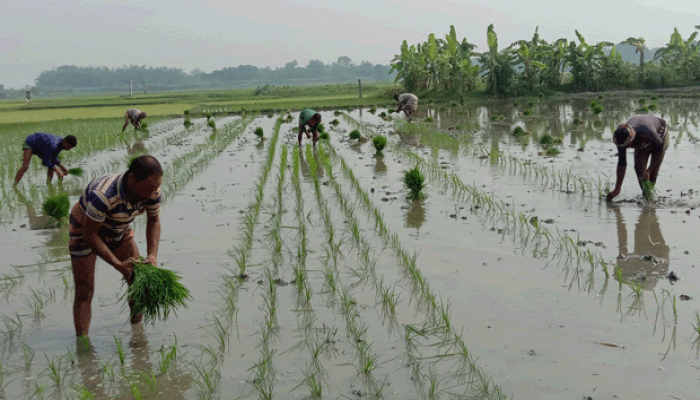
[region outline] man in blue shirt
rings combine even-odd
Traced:
[[[69,172],[57,157],[61,150],[69,150],[73,148],[77,145],[77,140],[75,136],[69,135],[64,138],[53,134],[38,132],[27,137],[23,146],[23,162],[22,166],[17,173],[15,179],[15,186],[19,183],[29,166],[32,154],[36,155],[42,159],[42,164],[48,168],[47,177],[47,182],[51,182],[55,171],[60,180]]]

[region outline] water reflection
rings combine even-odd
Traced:
[[[417,200],[415,201],[407,200],[408,206],[408,210],[405,216],[405,227],[410,228],[414,228],[419,230],[422,225],[426,220],[426,213],[424,205],[424,200]]]
[[[664,278],[668,275],[670,255],[670,248],[666,244],[660,228],[655,208],[647,207],[642,208],[637,222],[634,228],[634,250],[630,251],[628,247],[628,239],[627,226],[619,205],[609,204],[609,208],[615,214],[619,247],[619,255],[617,261],[617,267],[620,271],[623,282],[639,282],[643,288],[649,290],[654,288],[659,278]],[[620,279],[616,268],[615,278]]]
[[[49,224],[50,220],[50,217],[42,215],[38,215],[35,210],[34,205],[31,201],[28,201],[24,194],[16,187],[14,187],[14,192],[17,197],[18,204],[22,205],[23,204],[26,208],[26,213],[28,218],[29,226],[30,230],[37,230],[46,228]]]
[[[378,176],[386,176],[387,174],[387,167],[385,163],[384,162],[384,156],[380,156],[375,158],[374,173]]]

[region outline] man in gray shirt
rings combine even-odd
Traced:
[[[626,171],[626,148],[634,148],[634,166],[640,187],[644,193],[644,180],[655,184],[666,151],[670,143],[670,135],[666,132],[666,120],[647,114],[632,116],[627,123],[620,124],[613,134],[613,141],[618,148],[618,157],[617,172],[615,188],[605,197],[609,201],[619,195]]]
[[[399,105],[396,113],[403,111],[406,116],[411,120],[412,113],[416,111],[418,103],[418,99],[417,96],[411,93],[404,93],[402,94],[395,94],[393,98],[398,101]]]
[[[123,127],[122,132],[125,130],[130,122],[136,129],[141,129],[140,120],[146,118],[146,113],[134,108],[128,109],[125,113],[125,123]]]

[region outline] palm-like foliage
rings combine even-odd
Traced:
[[[654,60],[659,60],[662,65],[673,69],[682,75],[689,82],[694,80],[700,78],[700,45],[694,40],[698,36],[698,32],[693,32],[687,40],[684,40],[676,28],[674,28],[674,32],[671,36],[670,41],[665,47],[660,49],[655,53]]]

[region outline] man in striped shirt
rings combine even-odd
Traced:
[[[146,113],[134,108],[128,109],[125,113],[125,122],[123,126],[122,133],[125,130],[130,122],[136,129],[141,129],[140,120],[146,118]]]
[[[91,317],[91,303],[94,293],[95,266],[97,255],[120,272],[130,285],[133,280],[133,262],[139,260],[139,251],[133,239],[133,230],[129,227],[135,217],[144,213],[148,216],[146,229],[147,247],[147,255],[146,262],[156,265],[159,239],[161,230],[159,215],[161,198],[160,193],[163,172],[159,162],[154,156],[146,155],[133,160],[128,170],[122,174],[103,175],[91,181],[70,213],[69,248],[75,285],[75,296],[73,309],[75,329],[78,336],[88,335]],[[139,323],[143,317],[139,315],[132,318],[131,323]]]

